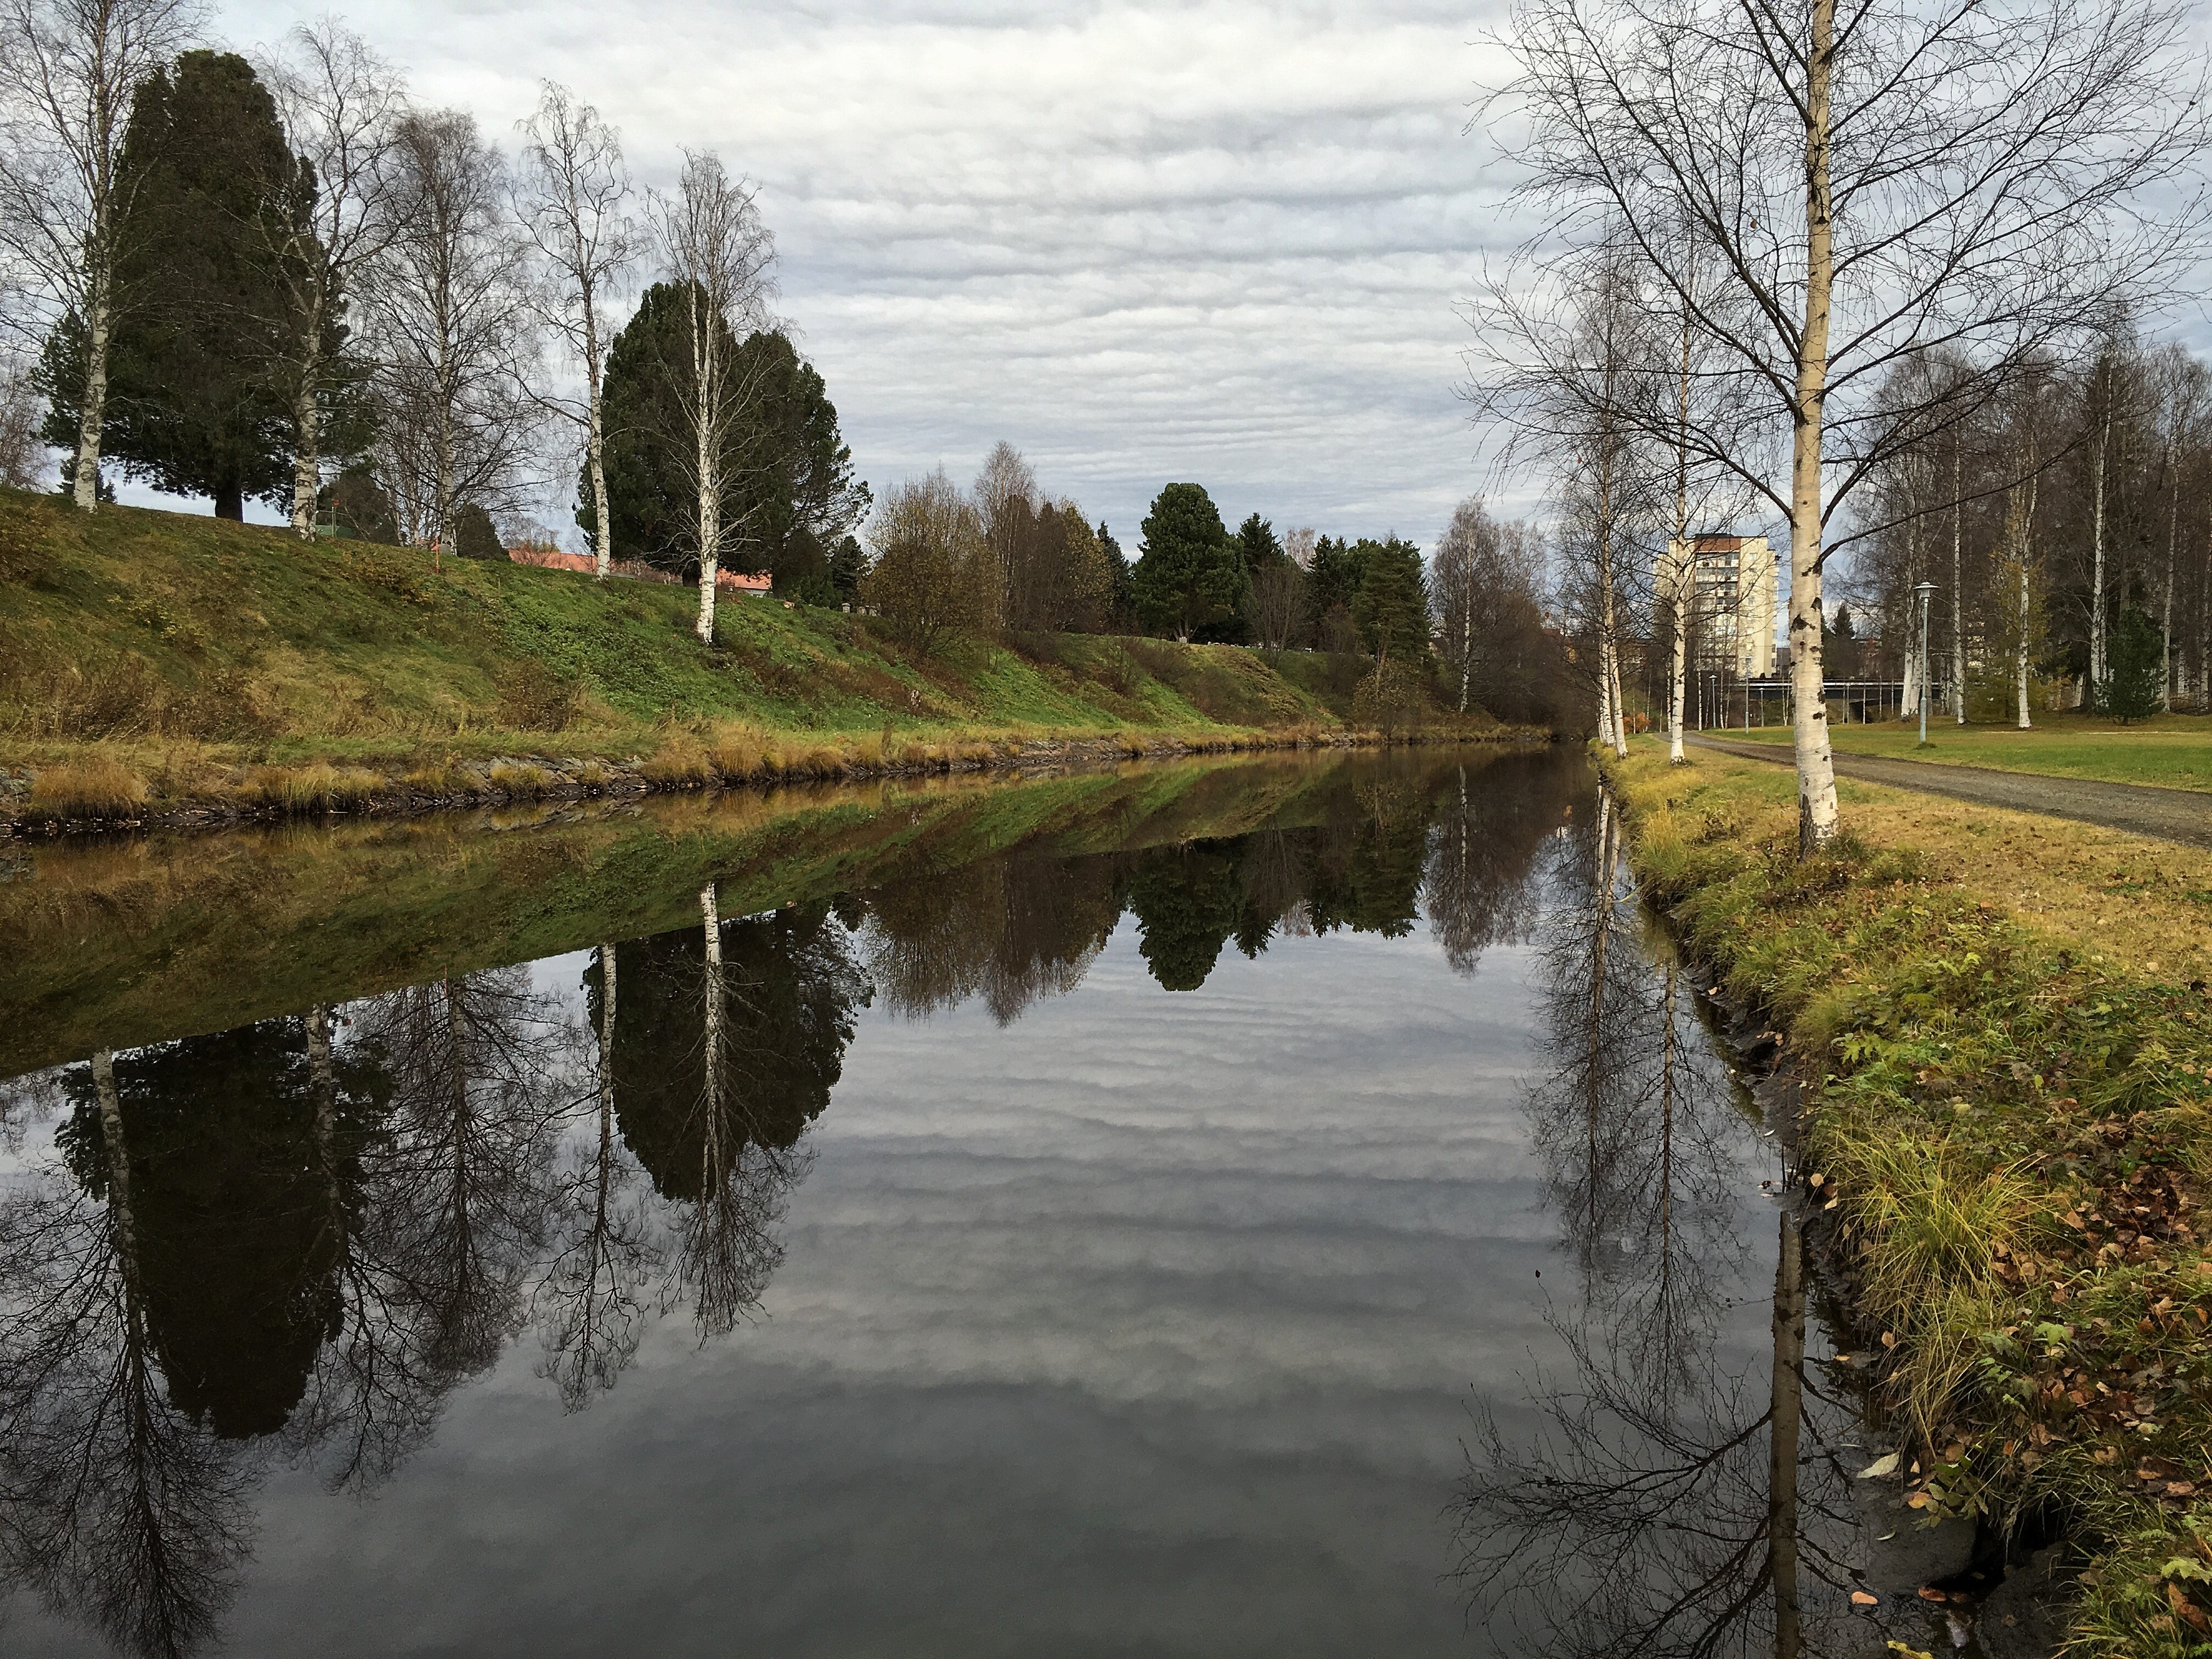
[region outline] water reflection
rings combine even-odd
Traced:
[[[1531,1135],[1577,1282],[1574,1300],[1553,1312],[1568,1370],[1535,1379],[1523,1405],[1537,1426],[1486,1401],[1456,1510],[1464,1557],[1460,1574],[1482,1620],[1531,1653],[1597,1659],[1608,1656],[1814,1655],[1863,1651],[1868,1630],[1850,1616],[1856,1535],[1849,1483],[1859,1434],[1857,1413],[1807,1376],[1805,1256],[1793,1212],[1778,1204],[1769,1250],[1739,1224],[1749,1121],[1724,1066],[1699,1031],[1671,944],[1637,905],[1622,866],[1618,819],[1602,796],[1594,821],[1557,844],[1561,869],[1543,889],[1540,1048],[1547,1064],[1530,1097]],[[1723,1340],[1731,1311],[1769,1271],[1767,1346],[1753,1350]]]
[[[179,1655],[210,1644],[253,1550],[256,1493],[278,1468],[308,1468],[331,1492],[374,1492],[433,1440],[455,1394],[519,1340],[534,1342],[537,1376],[572,1413],[617,1387],[657,1320],[684,1321],[698,1344],[726,1339],[758,1309],[783,1258],[782,1224],[866,1008],[921,1020],[978,1000],[1000,1027],[1077,988],[1126,918],[1141,963],[1161,993],[1198,992],[1232,949],[1249,959],[1317,935],[1429,936],[1450,971],[1471,976],[1492,949],[1547,939],[1540,1010],[1552,1078],[1531,1103],[1532,1133],[1595,1322],[1576,1352],[1596,1363],[1629,1354],[1622,1389],[1680,1419],[1699,1384],[1695,1354],[1731,1212],[1711,1196],[1725,1155],[1726,1084],[1692,1049],[1669,969],[1662,1003],[1614,886],[1612,829],[1574,818],[1578,770],[1546,757],[1367,765],[1238,834],[1188,834],[1072,854],[1023,844],[961,860],[918,847],[843,891],[730,916],[714,882],[685,896],[696,921],[646,938],[597,939],[562,964],[458,973],[223,1031],[109,1052],[9,1086],[0,1126],[22,1168],[0,1191],[0,1561],[10,1579],[126,1652]]]

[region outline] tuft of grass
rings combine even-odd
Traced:
[[[668,737],[659,750],[639,768],[641,775],[657,787],[666,789],[695,789],[716,782],[716,773],[706,752],[696,738],[686,732]]]
[[[136,774],[113,759],[94,756],[70,763],[41,769],[33,775],[27,816],[49,820],[126,817],[148,800],[148,787]]]
[[[494,764],[487,775],[487,782],[493,790],[514,799],[532,799],[544,793],[556,781],[553,775],[535,764],[502,763]]]
[[[246,800],[294,814],[348,810],[369,799],[386,784],[382,776],[365,769],[337,767],[318,761],[301,767],[262,766],[250,770],[240,792]]]

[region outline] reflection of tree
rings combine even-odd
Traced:
[[[951,870],[916,871],[872,890],[867,898],[866,955],[871,975],[893,1012],[919,1018],[981,994],[1000,1025],[1010,1024],[1036,998],[1073,992],[1112,930],[1120,913],[1115,859],[1106,856],[1061,860],[1018,851]]]
[[[1841,1457],[1850,1413],[1809,1386],[1804,1376],[1802,1260],[1798,1232],[1786,1212],[1780,1220],[1769,1374],[1734,1373],[1709,1354],[1688,1385],[1665,1398],[1652,1394],[1616,1348],[1609,1357],[1585,1329],[1565,1331],[1575,1376],[1535,1401],[1542,1427],[1517,1445],[1486,1407],[1457,1506],[1462,1556],[1459,1577],[1490,1621],[1512,1623],[1528,1652],[1588,1658],[1843,1655],[1863,1650],[1866,1631],[1849,1615],[1850,1472]],[[1808,1575],[1828,1591],[1807,1607],[1802,1588]]]
[[[234,1574],[247,1547],[247,1497],[257,1474],[242,1447],[174,1401],[159,1377],[128,1131],[112,1056],[101,1052],[88,1067],[92,1101],[83,1133],[96,1146],[105,1202],[81,1185],[53,1177],[17,1187],[0,1208],[0,1565],[62,1613],[89,1621],[121,1648],[146,1655],[182,1655],[208,1639],[233,1592]]]
[[[1850,1415],[1806,1387],[1802,1246],[1791,1216],[1781,1216],[1769,1354],[1757,1370],[1732,1370],[1713,1346],[1726,1288],[1745,1265],[1732,1227],[1743,1133],[1721,1066],[1698,1042],[1668,942],[1644,930],[1620,884],[1616,819],[1602,797],[1595,825],[1579,837],[1558,841],[1540,919],[1543,1080],[1530,1094],[1533,1129],[1551,1198],[1583,1276],[1581,1310],[1560,1326],[1574,1375],[1533,1401],[1540,1428],[1518,1443],[1487,1406],[1459,1506],[1463,1581],[1486,1616],[1520,1626],[1532,1651],[1583,1658],[1820,1652],[1841,1641],[1840,1588],[1807,1621],[1800,1609],[1802,1574],[1848,1588],[1841,1541],[1848,1530],[1847,1478],[1828,1443]],[[1810,1433],[1815,1455],[1801,1463],[1801,1431]]]
[[[372,1077],[376,1110],[353,1124],[342,1117],[319,1157],[330,1192],[323,1214],[341,1266],[331,1339],[321,1350],[307,1396],[284,1431],[295,1455],[314,1457],[333,1486],[369,1485],[386,1477],[428,1439],[444,1400],[462,1378],[489,1364],[522,1316],[524,1283],[541,1249],[551,1196],[552,1142],[568,1097],[568,1037],[550,1000],[531,991],[526,968],[447,978],[378,998],[356,1008],[351,1061]]]
[[[1348,825],[1339,823],[1316,862],[1307,895],[1307,914],[1316,933],[1343,928],[1399,939],[1411,933],[1419,915],[1419,898],[1428,840],[1429,816],[1421,793],[1406,778],[1385,777],[1357,792],[1358,811]]]
[[[1221,950],[1243,920],[1243,899],[1235,842],[1198,841],[1151,850],[1141,856],[1128,886],[1127,900],[1139,927],[1139,951],[1158,983],[1169,991],[1191,991],[1200,988],[1210,975]]]
[[[1588,834],[1552,842],[1559,855],[1544,886],[1547,899],[1539,921],[1540,1050],[1548,1068],[1529,1097],[1532,1137],[1543,1164],[1548,1199],[1560,1217],[1591,1304],[1617,1327],[1617,1346],[1633,1356],[1649,1388],[1667,1392],[1717,1313],[1712,1276],[1741,1254],[1732,1232],[1740,1144],[1745,1132],[1723,1068],[1697,1039],[1675,958],[1664,937],[1647,930],[1620,884],[1618,820],[1605,797]]]
[[[664,1199],[678,1203],[676,1273],[703,1334],[726,1331],[755,1304],[781,1255],[773,1231],[788,1192],[805,1174],[797,1146],[806,1127],[826,1106],[870,986],[854,961],[848,935],[823,906],[796,908],[722,923],[712,887],[701,890],[702,925],[625,946],[623,990],[613,1022],[611,1097],[623,1138]]]
[[[664,1254],[641,1188],[639,1167],[615,1134],[614,1027],[619,1005],[618,949],[611,942],[599,946],[585,982],[598,1042],[592,1133],[586,1144],[574,1148],[556,1184],[549,1256],[535,1297],[544,1352],[539,1373],[554,1382],[568,1410],[580,1409],[595,1395],[611,1388],[635,1354],[648,1310],[647,1287],[659,1274]]]
[[[1438,799],[1421,889],[1421,905],[1454,972],[1472,975],[1482,952],[1493,945],[1522,943],[1535,936],[1537,888],[1531,877],[1537,850],[1565,816],[1573,775],[1546,757],[1509,756],[1492,761],[1473,773],[1462,763]]]

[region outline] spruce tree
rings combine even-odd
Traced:
[[[267,251],[284,239],[269,233],[271,222],[297,212],[311,184],[287,149],[272,98],[245,58],[228,52],[191,51],[138,88],[123,148],[120,169],[130,180],[131,228],[117,278],[152,296],[123,319],[112,340],[102,447],[130,472],[172,494],[212,496],[217,516],[241,519],[246,497],[289,500],[292,440],[289,416],[276,390],[275,368],[289,343],[283,283]],[[49,342],[41,380],[55,391],[82,385],[82,325],[68,318]],[[78,417],[74,398],[53,396],[46,433],[48,441],[74,447]]]
[[[2100,695],[2101,711],[2124,724],[2148,718],[2158,711],[2166,678],[2160,629],[2139,609],[2130,605],[2116,620],[2108,647],[2108,678]]]
[[[1431,621],[1425,574],[1419,549],[1393,536],[1379,543],[1364,540],[1359,544],[1361,580],[1351,605],[1352,616],[1370,654],[1395,659],[1410,668],[1425,668],[1429,656]]]
[[[1146,625],[1188,641],[1201,629],[1236,617],[1243,595],[1243,571],[1236,550],[1207,492],[1198,483],[1166,484],[1142,524],[1143,548],[1132,580],[1139,617]]]

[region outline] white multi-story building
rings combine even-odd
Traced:
[[[1738,678],[1765,678],[1775,672],[1779,556],[1763,537],[1705,535],[1669,543],[1654,573],[1656,595],[1662,606],[1672,605],[1677,594],[1686,593],[1696,668],[1730,670]]]

